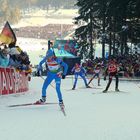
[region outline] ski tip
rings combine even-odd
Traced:
[[[65,107],[66,106],[62,105],[59,104],[61,112],[62,112],[64,116],[66,116]]]
[[[64,109],[63,110],[61,109],[62,112],[65,117],[67,116],[66,113]]]

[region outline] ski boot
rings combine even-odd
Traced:
[[[98,86],[101,86],[99,83]]]
[[[73,86],[72,90],[75,90],[75,86]]]
[[[103,93],[107,93],[107,90],[104,90]]]
[[[64,109],[65,106],[64,105],[63,100],[59,100],[59,105],[61,109]]]
[[[92,88],[88,85],[86,85],[86,88]]]
[[[120,91],[117,87],[115,90],[116,92],[120,92]]]
[[[36,104],[42,104],[46,102],[46,96],[42,96],[42,98],[40,100],[36,101],[35,105]]]
[[[73,90],[75,90],[74,86],[72,89]]]

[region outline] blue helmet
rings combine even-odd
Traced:
[[[47,59],[48,58],[55,55],[53,50],[51,49],[49,49],[46,54]]]

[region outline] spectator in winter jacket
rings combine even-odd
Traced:
[[[8,53],[8,49],[6,48],[5,48],[1,50],[0,55],[0,66],[3,67],[8,67],[9,63],[9,57],[10,57]]]

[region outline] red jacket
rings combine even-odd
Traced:
[[[113,73],[117,72],[117,65],[114,63],[112,63],[108,65],[108,73]]]

